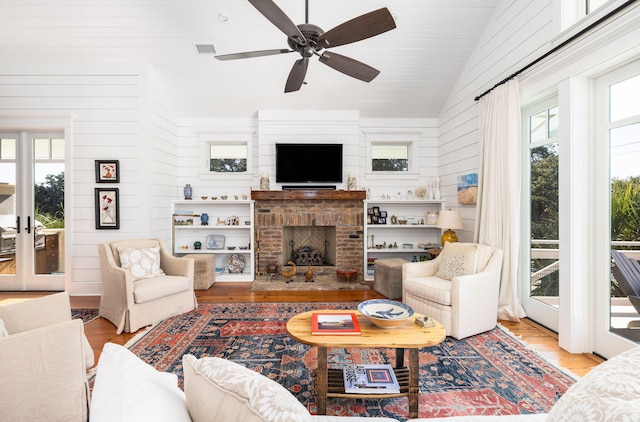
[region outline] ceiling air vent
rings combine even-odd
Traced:
[[[197,52],[198,54],[207,55],[215,55],[216,53],[215,48],[213,44],[194,44]]]

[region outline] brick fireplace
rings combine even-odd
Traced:
[[[312,269],[316,277],[334,277],[336,269],[358,269],[358,280],[362,280],[363,252],[363,201],[367,194],[363,191],[307,190],[292,190],[290,191],[252,191],[251,196],[255,203],[256,247],[256,272],[258,277],[264,276],[267,264],[276,264],[280,270],[292,257],[292,252],[297,256],[309,253],[315,256],[322,255],[322,259],[313,260]],[[306,270],[306,265],[299,269],[299,275]]]

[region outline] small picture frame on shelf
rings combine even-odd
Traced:
[[[378,216],[380,216],[380,211],[379,207],[375,206],[371,209],[373,209],[373,215]]]
[[[386,211],[382,211],[381,209],[380,213],[380,217],[386,218],[387,217],[387,213]]]
[[[386,224],[386,217],[378,217],[378,223],[376,224]]]
[[[95,160],[95,171],[96,183],[119,183],[120,180],[119,175],[119,160]]]

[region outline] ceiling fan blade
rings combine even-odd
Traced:
[[[264,50],[245,52],[228,54],[224,55],[219,55],[213,56],[217,59],[223,61],[228,60],[232,60],[250,58],[289,53],[293,51],[286,49],[272,49],[270,50]]]
[[[380,72],[380,71],[363,63],[345,56],[332,52],[325,52],[320,56],[319,61],[336,70],[354,78],[367,82],[369,82],[375,78]]]
[[[249,0],[250,3],[262,14],[279,29],[290,39],[302,45],[306,44],[306,39],[299,29],[283,11],[271,0]]]
[[[329,48],[351,43],[375,36],[396,28],[396,25],[392,15],[387,8],[383,8],[360,16],[346,22],[326,32],[317,38],[317,43],[324,48]]]
[[[286,93],[296,91],[300,89],[304,81],[306,74],[309,62],[308,58],[303,58],[296,61],[293,66],[289,75],[286,83],[284,92]]]

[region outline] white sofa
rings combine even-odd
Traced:
[[[229,421],[248,422],[279,421],[338,422],[373,420],[383,422],[393,422],[391,418],[339,417],[310,415],[302,404],[282,386],[254,371],[227,360],[213,357],[197,359],[191,355],[183,356],[184,392],[177,387],[177,375],[156,371],[122,346],[107,344],[100,357],[91,406],[91,422],[132,421],[152,420],[156,422],[169,421]],[[412,422],[538,422],[547,421],[588,422],[640,421],[640,346],[611,359],[595,368],[575,384],[561,397],[548,414],[492,416],[466,416],[408,420]]]

